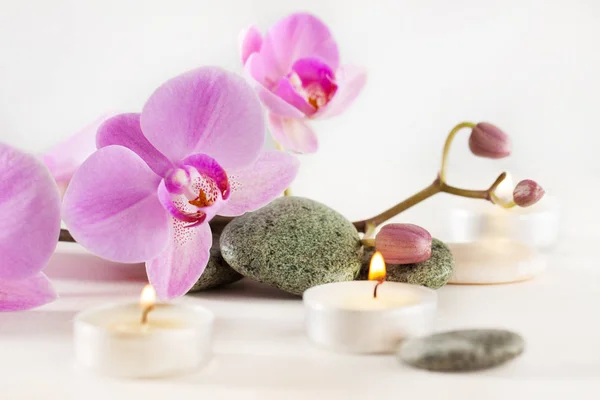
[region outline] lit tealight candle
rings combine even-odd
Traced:
[[[304,292],[303,299],[306,310],[306,324],[308,337],[320,346],[337,351],[359,353],[387,353],[394,352],[401,341],[406,338],[430,333],[433,329],[437,303],[437,294],[433,290],[420,286],[394,282],[385,282],[385,262],[380,253],[376,252],[371,261],[369,273],[369,281],[354,281],[325,284],[311,288]]]
[[[214,316],[205,308],[168,304],[156,304],[156,294],[151,286],[147,285],[142,292],[140,303],[130,303],[107,305],[82,312],[76,316],[74,324],[74,335],[76,359],[80,365],[103,375],[138,378],[168,376],[192,371],[206,364],[211,357],[211,335]]]
[[[379,286],[385,281],[386,275],[386,266],[385,261],[382,255],[378,250],[373,255],[370,264],[368,274],[368,281],[378,281],[375,285],[373,295],[373,299],[377,302],[382,302],[377,300],[377,294]]]

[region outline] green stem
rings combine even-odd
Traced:
[[[498,198],[494,193],[495,189],[506,178],[506,173],[502,173],[487,190],[473,190],[460,188],[449,185],[443,182],[438,178],[429,186],[387,210],[369,219],[354,222],[353,224],[359,232],[365,232],[364,239],[369,240],[374,233],[377,226],[399,214],[411,207],[438,193],[442,192],[466,198],[481,199],[493,202],[507,208],[514,206],[514,202],[506,203],[497,200]]]
[[[487,200],[500,205],[505,208],[510,208],[515,206],[514,201],[509,202],[505,202],[496,195],[495,191],[498,186],[506,177],[506,173],[502,173],[487,190],[474,190],[459,188],[446,184],[446,171],[449,152],[453,141],[458,132],[464,128],[474,128],[476,124],[469,122],[463,122],[456,125],[449,133],[446,140],[443,151],[441,167],[438,178],[429,186],[387,210],[369,219],[365,220],[357,221],[353,223],[357,230],[365,233],[364,239],[370,240],[374,233],[377,226],[417,204],[438,193],[443,192],[462,197]]]
[[[463,122],[456,125],[450,132],[447,137],[444,147],[443,151],[442,162],[440,172],[440,179],[442,182],[446,182],[446,169],[449,152],[452,142],[459,131],[464,128],[473,128],[476,124],[469,122]]]
[[[411,207],[440,192],[441,187],[437,178],[436,181],[424,189],[385,211],[369,219],[361,221],[354,222],[354,226],[361,232],[372,231],[377,226]]]
[[[376,243],[376,242],[374,238],[365,238],[361,239],[361,244],[366,247],[375,247]]]
[[[458,196],[462,197],[480,199],[490,200],[490,193],[486,190],[473,190],[458,188],[441,182],[441,191],[447,193]]]

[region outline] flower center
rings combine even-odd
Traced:
[[[171,171],[164,179],[164,186],[159,187],[159,199],[167,211],[175,218],[181,221],[188,222],[193,226],[213,217],[229,196],[229,183],[226,173],[214,159],[202,154],[197,154],[185,160],[186,164]]]
[[[195,206],[199,208],[205,207],[213,205],[216,201],[208,199],[207,194],[201,189],[200,188],[198,197],[192,200],[189,200],[188,203]]]
[[[173,172],[172,178],[173,182],[179,185],[180,186],[185,186],[189,184],[190,182],[190,174],[184,169],[179,168]]]
[[[330,89],[337,88],[330,78],[326,77],[327,81],[327,85],[324,85],[319,82],[310,82],[304,83],[298,74],[293,72],[289,75],[289,79],[296,92],[302,96],[307,102],[317,110],[328,103],[335,93],[335,90],[326,91],[324,86],[328,86]]]

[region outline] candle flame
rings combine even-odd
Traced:
[[[151,285],[147,284],[143,289],[140,298],[140,304],[144,309],[149,308],[154,306],[156,302],[156,293],[154,289]]]
[[[373,255],[371,259],[370,264],[368,278],[370,280],[384,280],[386,276],[386,266],[385,261],[382,255],[378,250]]]
[[[506,172],[506,176],[504,180],[498,185],[495,191],[496,196],[508,202],[513,199],[513,191],[515,187],[512,177],[510,173]]]

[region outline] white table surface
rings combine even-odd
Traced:
[[[484,327],[506,328],[519,332],[526,340],[526,352],[513,362],[484,372],[461,374],[429,373],[399,364],[394,356],[360,356],[331,353],[312,346],[304,334],[302,301],[297,297],[245,280],[223,289],[186,297],[182,301],[204,305],[216,314],[214,357],[210,365],[196,374],[165,380],[122,380],[96,377],[74,366],[72,340],[72,319],[78,311],[103,303],[137,298],[144,283],[144,267],[115,265],[98,259],[73,244],[61,244],[47,269],[62,297],[57,302],[29,312],[0,314],[0,399],[161,399],[196,398],[293,399],[297,398],[342,399],[506,399],[510,398],[553,399],[599,399],[600,393],[600,269],[590,250],[599,245],[600,236],[596,231],[600,218],[592,211],[595,200],[586,195],[565,215],[564,237],[558,248],[548,256],[549,268],[536,279],[518,284],[487,286],[445,286],[439,290],[438,330]]]

